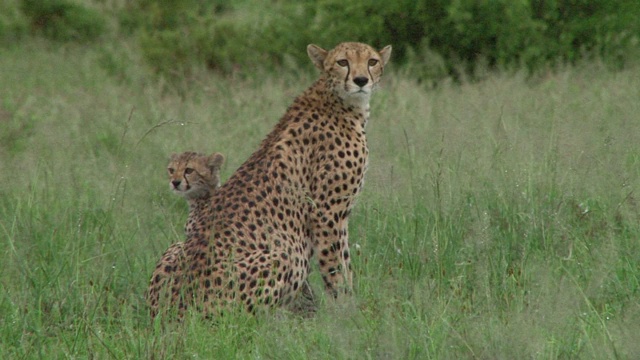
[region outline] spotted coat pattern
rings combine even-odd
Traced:
[[[185,198],[189,205],[189,215],[185,225],[185,234],[188,238],[197,234],[210,234],[209,220],[211,216],[211,201],[213,193],[220,187],[220,170],[225,160],[223,154],[215,153],[208,156],[203,154],[189,151],[178,154],[173,154],[167,167],[170,187],[173,192]],[[184,259],[184,242],[178,242],[171,245],[164,253],[156,265],[146,295],[153,317],[157,314],[161,295],[166,298],[175,297],[169,302],[181,300],[178,291],[182,278]],[[166,287],[173,287],[177,291],[167,291]]]
[[[348,217],[361,190],[368,163],[368,151],[364,126],[369,118],[369,99],[380,79],[391,52],[390,45],[378,51],[363,43],[343,43],[329,51],[310,44],[306,50],[314,65],[321,70],[321,77],[296,99],[261,145],[212,197],[211,236],[205,233],[191,235],[184,245],[184,279],[170,291],[180,293],[184,301],[173,301],[181,312],[191,305],[204,314],[214,314],[229,304],[241,304],[252,312],[256,307],[287,304],[296,298],[309,273],[311,259],[316,255],[327,292],[333,296],[352,291],[352,277],[348,239]]]

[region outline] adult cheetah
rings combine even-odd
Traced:
[[[185,235],[189,238],[195,234],[210,233],[209,218],[211,214],[211,199],[213,194],[220,186],[220,170],[225,160],[223,155],[219,153],[214,153],[209,156],[199,153],[189,151],[178,154],[173,154],[167,167],[170,187],[173,192],[185,198],[189,205],[189,215],[185,225]],[[171,297],[171,291],[162,291],[164,286],[178,286],[182,278],[184,259],[184,242],[177,242],[170,246],[164,253],[158,262],[152,275],[149,288],[146,294],[147,299],[153,317],[158,313],[160,296]],[[171,301],[177,301],[177,297]]]
[[[205,233],[192,235],[184,244],[186,270],[184,281],[170,291],[185,294],[186,302],[175,303],[181,312],[189,305],[206,314],[215,313],[227,304],[241,303],[250,311],[261,305],[273,306],[291,302],[307,279],[310,258],[317,253],[321,274],[327,291],[332,296],[351,291],[352,285],[348,239],[348,218],[362,185],[367,165],[368,150],[364,128],[369,118],[369,100],[392,53],[389,45],[378,52],[367,44],[347,42],[327,51],[315,45],[308,45],[307,52],[312,61],[321,71],[321,77],[294,101],[280,121],[252,155],[213,196],[212,205],[215,209],[211,218],[212,238]]]

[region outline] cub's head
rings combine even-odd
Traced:
[[[354,42],[346,42],[338,45],[333,49],[328,51],[312,44],[308,45],[307,52],[314,65],[326,75],[329,88],[339,97],[351,104],[367,104],[371,94],[380,80],[384,67],[388,62],[393,48],[389,45],[378,51],[366,44]]]
[[[210,156],[194,152],[184,152],[179,154],[173,154],[167,168],[170,184],[170,188],[176,193],[188,199],[192,199],[207,195],[220,186],[220,169],[224,161],[224,156],[219,153],[214,153]]]

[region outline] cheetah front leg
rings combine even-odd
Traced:
[[[348,218],[340,219],[332,214],[324,214],[316,224],[314,231],[314,242],[319,262],[320,271],[325,284],[325,288],[328,293],[336,298],[340,293],[352,293],[352,275],[348,242]]]

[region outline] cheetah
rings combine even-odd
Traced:
[[[378,51],[365,43],[345,42],[328,51],[312,44],[307,47],[308,56],[321,73],[319,79],[293,101],[280,121],[261,143],[259,147],[211,198],[210,236],[206,231],[189,237],[184,245],[185,274],[182,282],[171,288],[170,292],[183,294],[186,301],[172,304],[183,311],[190,306],[206,315],[215,314],[230,304],[238,304],[253,313],[257,308],[286,305],[295,300],[307,280],[311,259],[316,255],[326,292],[333,298],[352,291],[352,277],[348,240],[348,217],[362,188],[368,164],[368,151],[365,129],[370,113],[369,100],[380,80],[391,53],[391,45]]]
[[[184,197],[189,204],[189,214],[188,219],[185,225],[185,234],[187,238],[192,235],[204,231],[207,226],[210,213],[211,198],[213,194],[220,186],[220,170],[225,160],[224,156],[219,153],[214,153],[208,156],[202,154],[188,151],[180,154],[173,154],[167,169],[169,176],[171,190],[175,193]]]
[[[213,194],[220,186],[220,171],[225,159],[221,153],[214,153],[209,156],[199,153],[189,151],[178,154],[173,154],[167,167],[170,187],[173,192],[185,198],[189,205],[189,215],[185,225],[185,234],[187,238],[195,234],[209,232],[208,224],[211,208],[211,199]],[[182,265],[184,258],[184,242],[176,242],[166,250],[157,264],[153,273],[151,283],[146,295],[153,317],[158,313],[160,294],[161,287],[171,281],[177,282],[181,281]],[[166,297],[170,292],[165,292]]]

